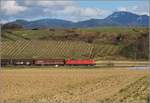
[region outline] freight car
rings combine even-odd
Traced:
[[[58,66],[56,65],[63,66],[65,64],[65,60],[63,59],[37,59],[39,60],[34,60],[34,65],[44,66],[49,65],[53,65]]]
[[[11,62],[12,60],[12,65],[33,65],[34,64],[34,60],[30,59],[12,59]]]

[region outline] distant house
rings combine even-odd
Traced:
[[[39,30],[39,28],[34,28],[31,30]]]

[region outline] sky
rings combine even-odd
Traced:
[[[13,21],[17,19],[34,20],[47,18],[58,19],[62,19],[76,22],[95,18],[96,19],[102,19],[106,17],[114,12],[121,11],[125,11],[134,13],[140,15],[149,15],[149,0],[0,0],[0,18],[2,23]]]

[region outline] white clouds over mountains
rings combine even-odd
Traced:
[[[15,18],[23,19],[27,19],[32,20],[30,19],[45,18],[43,17],[50,18],[56,18],[69,20],[76,21],[78,21],[93,18],[103,18],[107,16],[112,13],[113,9],[111,12],[111,10],[103,9],[99,7],[84,7],[80,5],[79,4],[78,2],[74,1],[58,1],[34,0],[1,0],[1,12],[2,14],[1,19],[4,20],[17,19]],[[136,11],[146,13],[148,12],[142,9],[144,11],[138,10],[142,8],[140,8],[122,7],[117,9],[118,10],[128,11],[132,11],[134,12]]]

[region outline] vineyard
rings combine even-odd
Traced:
[[[149,33],[148,28],[132,28],[134,27],[129,28],[109,27],[102,27],[100,28],[84,28],[80,29],[74,28],[70,29],[56,28],[51,28],[43,29],[37,28],[36,30],[30,29],[6,29],[2,30],[2,39],[1,37],[2,43],[2,49],[1,54],[2,58],[25,58],[29,59],[34,58],[49,58],[53,59],[57,58],[61,59],[69,59],[67,58],[76,59],[86,59],[107,60],[148,60],[149,52],[149,37],[148,39]]]
[[[63,59],[71,58],[74,59],[89,59],[98,58],[102,58],[104,59],[105,57],[118,55],[120,50],[122,48],[116,45],[104,44],[103,45],[84,43],[86,42],[80,42],[62,41],[54,41],[36,40],[29,41],[25,40],[21,40],[23,41],[5,41],[1,43],[1,47],[2,49],[1,54],[2,58],[9,58],[7,59],[13,58],[20,59],[18,58],[24,59],[41,58],[45,58],[58,59],[56,58]]]

